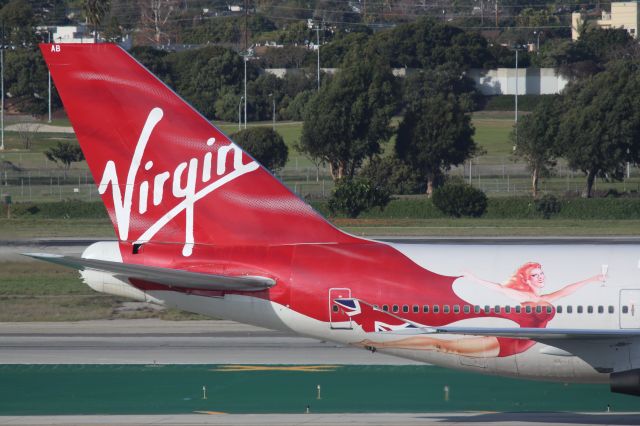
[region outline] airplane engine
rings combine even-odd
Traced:
[[[631,395],[640,396],[640,369],[630,370],[612,373],[610,377],[610,388],[612,392]]]
[[[124,297],[143,302],[150,302],[162,304],[161,301],[134,287],[113,274],[106,272],[88,269],[80,270],[83,281],[95,291],[116,296]],[[91,245],[84,250],[81,258],[101,260],[116,262],[122,262],[122,259],[117,241],[108,241],[106,242],[98,242]]]

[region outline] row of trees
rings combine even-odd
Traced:
[[[640,104],[637,100],[640,93],[640,59],[632,58],[609,62],[604,71],[571,84],[562,96],[549,97],[539,104],[531,114],[523,119],[518,128],[518,137],[515,154],[527,161],[532,174],[532,193],[536,196],[540,177],[546,175],[560,157],[564,158],[572,169],[582,171],[586,176],[586,183],[583,193],[584,197],[592,197],[595,178],[618,180],[623,178],[627,164],[640,162]],[[514,133],[511,138],[516,143]]]

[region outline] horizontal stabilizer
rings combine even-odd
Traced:
[[[276,283],[274,279],[257,276],[229,276],[208,274],[174,269],[148,266],[76,257],[42,253],[24,253],[24,255],[41,260],[80,270],[94,270],[116,274],[131,279],[138,279],[151,282],[169,287],[206,290],[229,291],[261,291],[273,287]]]

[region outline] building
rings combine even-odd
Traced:
[[[94,43],[94,39],[92,35],[88,32],[84,26],[56,26],[52,33],[52,41],[56,43]]]
[[[611,2],[611,12],[602,11],[601,18],[594,21],[588,21],[586,17],[579,12],[572,13],[572,38],[574,41],[578,39],[580,34],[580,29],[585,25],[594,25],[600,28],[606,29],[619,28],[626,29],[633,38],[638,39],[638,29],[640,25],[640,3],[637,1],[629,2]]]

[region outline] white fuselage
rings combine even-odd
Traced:
[[[499,290],[519,266],[528,262],[540,263],[546,277],[533,296],[541,298],[590,277],[601,275],[605,280],[587,282],[553,300],[555,315],[545,324],[545,328],[568,329],[640,329],[640,247],[629,244],[467,244],[434,243],[430,244],[391,244],[421,267],[442,275],[458,277],[453,286],[454,293],[474,308],[497,310],[514,309],[523,303]],[[538,343],[517,354],[506,356],[470,356],[454,351],[440,350],[432,345],[417,347],[379,348],[381,352],[447,367],[508,376],[555,381],[603,383],[609,381],[609,373],[640,368],[640,342],[634,337],[620,341],[572,339]],[[281,330],[290,330],[301,335],[354,345],[366,340],[391,341],[399,339],[392,333],[364,333],[360,327],[332,328],[330,323],[319,321],[281,304],[244,294],[228,294],[218,297],[207,297],[172,291],[152,291],[145,293],[108,274],[94,271],[82,271],[85,281],[98,291],[150,301],[210,316]],[[95,243],[84,252],[83,257],[121,261],[117,243]],[[478,327],[518,327],[518,323],[502,318],[474,318],[457,321],[448,325]],[[438,335],[441,340],[460,340],[460,336]],[[470,272],[478,279],[495,285],[480,285],[470,277]],[[425,285],[424,293],[428,296],[429,288]],[[396,302],[390,298],[389,307]],[[327,298],[326,293],[317,297]],[[471,339],[478,336],[464,336]]]

